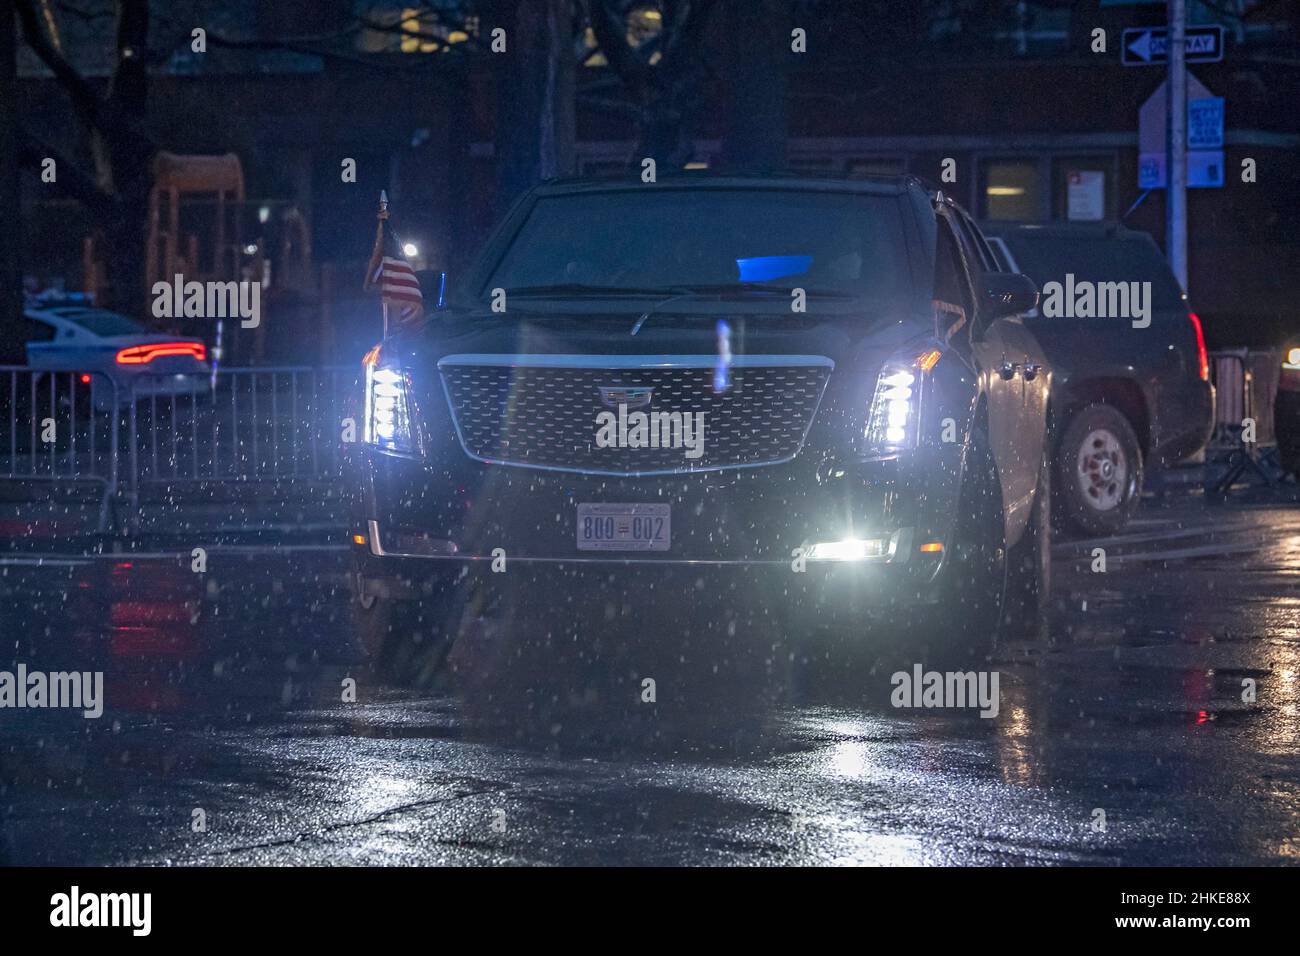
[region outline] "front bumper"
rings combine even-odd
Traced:
[[[740,575],[799,605],[856,615],[904,604],[929,604],[937,599],[935,584],[950,546],[962,448],[954,444],[909,459],[845,464],[809,456],[766,468],[648,477],[601,476],[546,472],[460,460],[441,466],[358,448],[355,458],[357,496],[353,516],[353,552],[361,579],[378,594],[395,595],[418,589],[429,579],[459,577],[467,565],[485,573],[504,568],[602,570],[639,579]],[[665,503],[672,507],[671,549],[663,552],[582,551],[577,544],[577,505],[592,503]],[[853,560],[818,560],[809,545],[850,540],[881,543]]]

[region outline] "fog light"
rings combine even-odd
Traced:
[[[888,551],[889,541],[885,538],[859,539],[855,538],[832,542],[820,542],[812,544],[806,557],[811,560],[838,561],[852,561],[884,556]]]

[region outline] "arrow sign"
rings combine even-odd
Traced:
[[[1128,42],[1129,31],[1125,31],[1125,64],[1129,62],[1126,54],[1130,53],[1143,63],[1150,63],[1152,58],[1151,49],[1151,31],[1145,30],[1139,32],[1132,42]]]
[[[1125,29],[1123,33],[1121,53],[1122,63],[1127,66],[1141,66],[1165,64],[1168,60],[1169,30],[1163,27]],[[1224,49],[1224,28],[1220,25],[1187,27],[1185,33],[1185,57],[1187,63],[1222,61]]]

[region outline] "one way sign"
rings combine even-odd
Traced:
[[[1125,66],[1141,66],[1163,64],[1168,62],[1169,30],[1163,27],[1154,28],[1130,28],[1123,31],[1122,61]],[[1224,29],[1221,25],[1187,27],[1185,31],[1185,58],[1187,63],[1222,61],[1224,45]]]

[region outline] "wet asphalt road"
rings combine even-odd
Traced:
[[[485,709],[474,682],[416,692],[376,684],[353,657],[343,555],[331,548],[213,550],[207,575],[192,575],[188,559],[158,554],[75,559],[0,558],[0,617],[5,631],[0,666],[84,666],[91,654],[107,670],[109,710],[97,721],[58,712],[0,710],[0,862],[11,864],[1296,864],[1300,859],[1300,511],[1293,505],[1207,509],[1196,497],[1150,505],[1120,539],[1057,545],[1054,572],[1054,650],[1006,648],[997,657],[1002,706],[993,720],[968,711],[904,710],[890,706],[888,674],[868,672],[855,686],[804,687],[796,698],[761,706],[728,698],[726,675],[686,696],[663,692],[655,705],[636,699],[638,670],[612,665],[603,690],[565,684],[566,706],[541,712],[506,695]],[[342,681],[357,678],[357,703],[342,703]],[[1106,548],[1107,572],[1092,572],[1092,548]],[[651,626],[658,647],[678,638],[670,627]],[[527,619],[507,635],[479,635],[484,643],[522,637]],[[1242,701],[1244,679],[1255,681],[1256,701]]]

